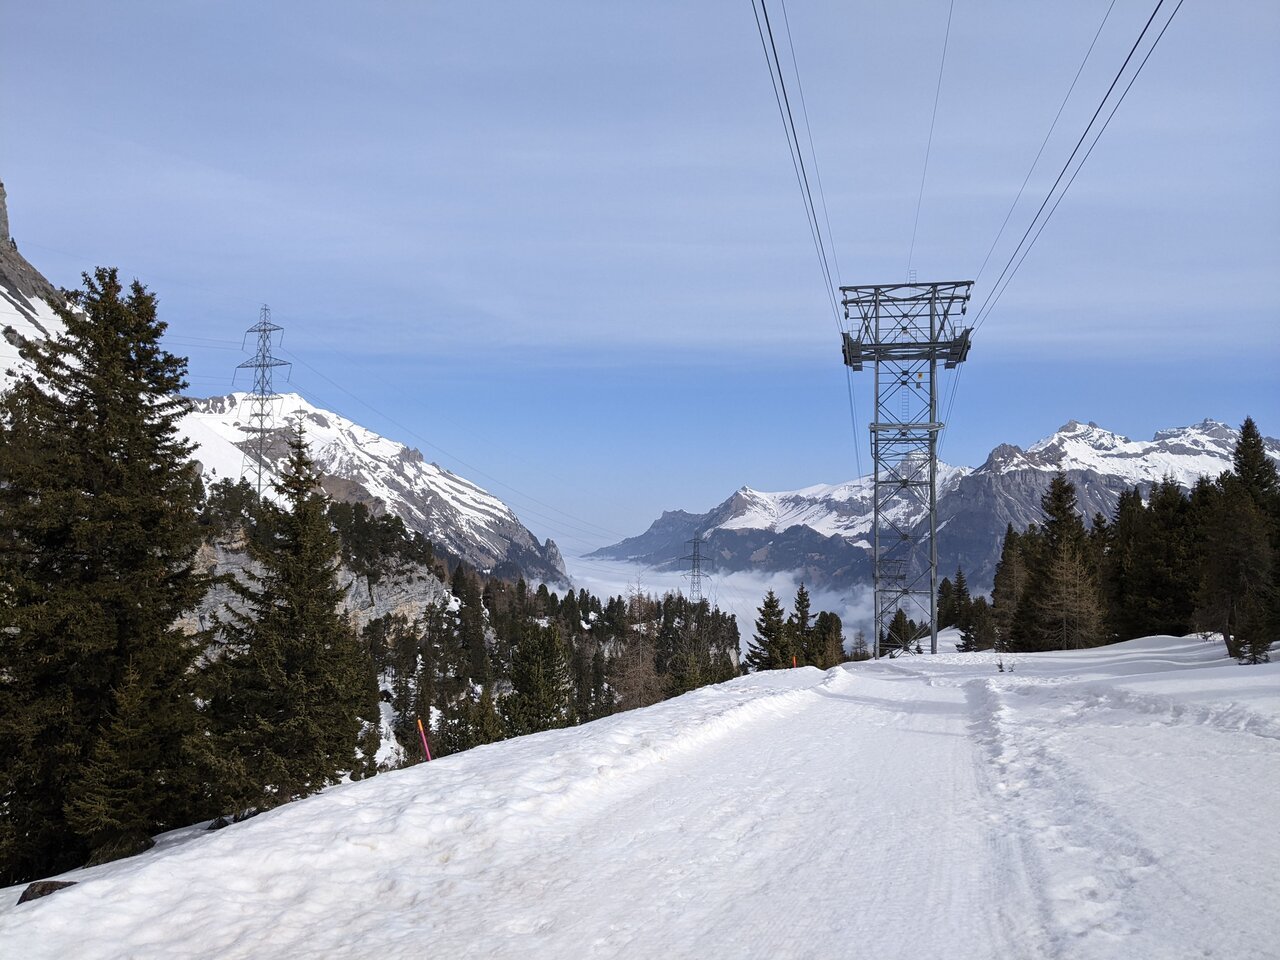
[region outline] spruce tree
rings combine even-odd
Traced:
[[[904,609],[898,608],[890,622],[887,632],[881,639],[881,649],[891,657],[912,652],[918,644],[918,632],[917,625],[909,619]]]
[[[1202,629],[1222,633],[1229,653],[1244,662],[1261,662],[1267,659],[1274,624],[1272,612],[1276,602],[1274,580],[1274,555],[1267,533],[1266,518],[1246,484],[1233,474],[1226,474],[1219,481],[1220,494],[1205,517],[1205,531],[1202,577],[1197,595],[1196,620]]]
[[[938,587],[936,605],[939,630],[955,625],[956,617],[954,602],[954,586],[948,577],[944,577]]]
[[[486,638],[484,612],[482,595],[476,575],[463,564],[459,563],[453,578],[452,591],[460,602],[458,614],[459,640],[466,653],[466,674],[472,682],[481,685],[489,683],[492,679],[492,670]]]
[[[992,611],[985,597],[980,596],[972,601],[968,616],[968,624],[962,633],[961,643],[956,646],[959,651],[976,651],[993,649],[996,639],[995,626]]]
[[[299,421],[289,434],[289,456],[281,481],[274,486],[284,505],[264,504],[258,535],[250,540],[250,556],[259,568],[235,588],[241,602],[221,627],[221,654],[211,670],[211,688],[207,706],[217,746],[225,764],[226,803],[237,812],[265,809],[314,793],[358,767],[357,748],[363,721],[378,722],[377,695],[370,662],[340,608],[345,591],[338,581],[339,544],[327,518],[324,500]]]
[[[972,600],[967,583],[967,579],[962,568],[958,568],[952,591],[952,617],[951,624],[957,627],[963,632],[969,631],[970,627]]]
[[[762,604],[758,609],[759,617],[755,622],[755,634],[749,646],[745,661],[748,667],[754,671],[792,667],[793,649],[790,644],[782,605],[771,588],[767,593]]]
[[[1241,427],[1240,434],[1233,452],[1233,473],[1257,505],[1265,512],[1274,512],[1280,493],[1280,481],[1275,463],[1267,455],[1262,437],[1252,417],[1246,417]]]
[[[793,604],[793,611],[787,622],[788,641],[798,665],[818,665],[821,653],[814,643],[815,638],[812,626],[811,601],[810,595],[802,582],[798,587]]]
[[[1125,640],[1143,636],[1147,612],[1142,598],[1141,583],[1145,575],[1141,567],[1143,538],[1149,519],[1140,490],[1135,487],[1120,493],[1110,531],[1110,546],[1104,561],[1102,571],[1104,596],[1107,604],[1107,630],[1116,639]]]
[[[200,643],[173,625],[203,597],[208,581],[193,566],[200,539],[196,513],[201,487],[189,444],[178,432],[187,363],[160,346],[166,324],[157,318],[155,297],[136,281],[125,291],[114,269],[98,268],[57,312],[66,329],[50,339],[24,342],[19,351],[30,367],[0,399],[0,751],[0,886],[145,848],[152,834],[198,817],[199,777],[192,764],[197,722],[190,682]]]
[[[1007,527],[1001,548],[1001,554],[994,574],[992,596],[992,618],[996,646],[1000,649],[1011,649],[1017,611],[1022,599],[1026,581],[1025,561],[1023,555],[1023,535],[1016,532],[1010,522]]]
[[[1157,634],[1181,636],[1191,632],[1198,572],[1193,560],[1190,503],[1173,478],[1167,477],[1152,490],[1134,542],[1129,575],[1131,634],[1120,639]]]
[[[508,736],[519,736],[569,725],[571,718],[570,680],[566,652],[558,628],[553,625],[545,627],[534,621],[524,623],[521,635],[513,650],[510,681],[513,691],[503,699],[502,709]]]

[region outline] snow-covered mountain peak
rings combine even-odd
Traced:
[[[1094,422],[1083,423],[1073,419],[1058,429],[1055,433],[1033,445],[1028,450],[1029,454],[1055,454],[1059,451],[1064,453],[1079,448],[1086,448],[1097,451],[1109,451],[1119,449],[1132,442],[1129,439],[1100,427]]]
[[[1191,426],[1161,430],[1150,440],[1133,440],[1090,423],[1072,420],[1050,436],[1033,445],[1026,451],[1011,445],[1002,445],[994,449],[982,469],[1002,473],[1026,470],[1051,471],[1092,471],[1128,485],[1157,482],[1167,476],[1187,488],[1202,476],[1215,476],[1229,465],[1233,449],[1239,435],[1238,430],[1220,422],[1207,419]],[[1268,451],[1280,458],[1280,450],[1268,440]]]
[[[334,412],[319,408],[297,393],[285,393],[270,399],[273,430],[267,456],[273,476],[287,454],[284,439],[289,423],[300,419],[311,455],[333,495],[346,499],[356,498],[400,517],[406,525],[480,568],[492,568],[509,559],[532,575],[558,581],[565,578],[562,563],[552,541],[542,545],[525,529],[509,506],[488,491],[424,458],[419,450],[385,437]],[[239,477],[243,471],[253,395],[240,392],[193,401],[182,425],[197,447],[196,456],[210,478]]]

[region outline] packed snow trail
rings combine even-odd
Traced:
[[[133,859],[66,875],[79,885],[15,908],[19,887],[0,891],[0,952],[6,957],[173,957],[852,958],[1274,958],[1280,843],[1271,821],[1280,774],[1280,664],[1242,668],[1199,639],[1154,638],[1097,650],[1017,658],[1014,673],[998,673],[991,654],[958,654],[755,675],[575,729],[522,738],[333,790],[216,833],[188,831]]]

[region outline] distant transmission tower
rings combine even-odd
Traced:
[[[705,542],[701,537],[695,534],[694,538],[686,542],[692,545],[692,554],[681,559],[691,561],[691,572],[685,575],[690,581],[689,599],[696,605],[702,602],[703,598],[702,583],[706,576],[700,571],[702,558],[700,550],[701,544]]]
[[[938,417],[937,364],[951,370],[967,358],[973,328],[959,328],[956,321],[966,312],[972,281],[840,287],[845,316],[851,331],[857,319],[857,333],[843,333],[843,362],[857,372],[866,361],[874,364],[875,412],[870,428],[874,468],[873,503],[873,555],[875,594],[875,656],[880,657],[882,640],[890,655],[914,651],[928,633],[930,653],[937,653],[937,441],[943,426]],[[899,610],[916,623],[916,630],[903,630],[895,621]]]
[[[248,436],[248,449],[241,476],[249,472],[254,473],[256,493],[261,497],[264,485],[264,477],[268,470],[266,456],[273,427],[272,409],[274,397],[273,382],[273,368],[289,365],[288,361],[277,359],[273,354],[273,335],[284,328],[271,322],[269,305],[261,306],[259,321],[246,331],[246,341],[248,334],[257,334],[257,348],[254,358],[238,364],[237,369],[250,369],[254,371],[254,384],[249,403],[248,424],[242,428]]]

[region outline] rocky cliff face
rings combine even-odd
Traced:
[[[372,620],[391,614],[401,614],[411,621],[416,620],[428,604],[450,605],[456,603],[448,587],[429,568],[413,565],[401,569],[372,583],[344,568],[339,568],[338,581],[346,587],[342,608],[357,630],[361,630]],[[230,577],[245,583],[246,573],[251,567],[241,534],[234,534],[203,545],[197,558],[197,565],[203,572]],[[206,595],[197,609],[179,621],[179,625],[191,631],[209,628],[217,617],[226,617],[226,611],[238,607],[240,600],[226,583],[217,583]]]
[[[17,359],[16,348],[23,338],[46,337],[56,334],[62,327],[50,305],[62,301],[61,294],[23,257],[9,232],[4,184],[0,183],[0,333],[6,342],[0,349],[0,355],[4,360],[13,361]],[[0,388],[6,382],[0,377]]]

